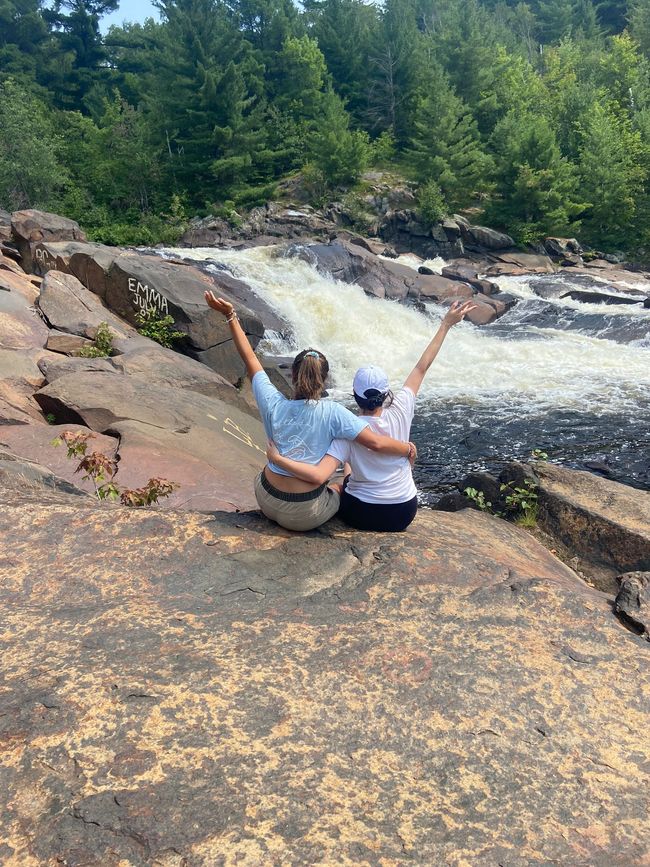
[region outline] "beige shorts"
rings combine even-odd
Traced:
[[[254,486],[255,494],[260,509],[266,517],[288,530],[303,531],[311,530],[323,524],[337,513],[340,502],[339,494],[324,485],[317,489],[303,494],[292,494],[283,492],[274,487],[262,472],[255,480]]]

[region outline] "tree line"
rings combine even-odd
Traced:
[[[650,0],[529,0],[385,0],[382,6],[351,0],[233,0],[157,0],[160,20],[100,30],[101,18],[118,7],[115,0],[0,0],[0,208],[35,206],[58,210],[81,221],[96,239],[116,244],[173,240],[188,215],[214,213],[236,220],[238,211],[273,198],[277,181],[300,171],[316,203],[355,187],[370,166],[393,171],[418,185],[422,213],[430,218],[478,204],[484,221],[507,230],[521,242],[533,242],[547,234],[574,234],[598,248],[642,251],[650,239]]]

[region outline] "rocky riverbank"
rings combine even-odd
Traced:
[[[563,542],[582,573],[597,564],[605,577],[595,589],[524,530],[488,514],[423,511],[405,535],[351,533],[336,522],[300,537],[266,523],[254,509],[251,482],[263,463],[264,435],[223,323],[201,301],[207,286],[236,301],[254,343],[267,327],[286,327],[244,283],[225,271],[87,243],[79,226],[56,216],[22,211],[3,234],[0,262],[0,515],[0,597],[5,619],[0,729],[3,739],[0,859],[8,867],[61,863],[73,865],[360,864],[642,864],[650,855],[645,725],[650,706],[649,645],[650,495],[557,467],[535,467],[541,525]],[[496,315],[500,296],[477,263],[457,262],[446,275],[421,274],[378,256],[367,240],[344,236],[287,250],[375,294],[418,304],[472,296]],[[66,430],[93,433],[92,447],[117,463],[116,483],[131,490],[157,475],[181,485],[160,509],[134,509],[99,501],[52,440]],[[143,306],[169,316],[183,337],[174,352],[136,330]],[[78,351],[95,347],[104,323],[113,337],[105,357],[79,357]]]

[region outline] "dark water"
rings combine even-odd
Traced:
[[[529,460],[533,449],[540,449],[548,454],[549,460],[577,469],[589,470],[611,479],[645,490],[650,490],[650,429],[647,415],[631,417],[615,413],[598,416],[574,411],[560,410],[537,416],[524,416],[515,409],[500,408],[497,414],[489,407],[459,404],[455,401],[421,406],[414,421],[412,436],[418,447],[418,461],[414,473],[424,503],[433,504],[442,494],[452,490],[467,472],[485,470],[498,473],[502,465],[509,460]]]

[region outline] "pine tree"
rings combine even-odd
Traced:
[[[410,168],[420,183],[433,180],[441,190],[450,207],[458,207],[466,204],[474,191],[486,185],[490,161],[482,149],[476,125],[466,105],[454,93],[445,74],[436,63],[430,71],[425,93],[422,97],[413,124],[414,129],[409,148],[404,155]]]
[[[370,153],[370,148],[367,133],[360,131],[354,131],[349,129],[349,117],[340,98],[331,90],[324,98],[320,117],[316,128],[309,138],[308,157],[311,163],[322,175],[327,185],[332,188],[355,183],[367,165]]]
[[[374,7],[366,4],[360,0],[324,0],[318,11],[311,31],[323,54],[336,91],[346,104],[347,109],[354,117],[357,122],[362,122],[367,104],[367,96],[369,84],[369,60],[373,41],[377,28],[377,20]]]
[[[635,229],[635,219],[637,211],[636,197],[641,194],[647,172],[641,164],[642,144],[640,133],[633,130],[629,122],[616,116],[607,106],[598,103],[593,106],[580,128],[581,139],[579,170],[581,183],[581,191],[591,203],[583,218],[583,227],[587,238],[593,243],[600,245],[628,246]]]
[[[500,195],[488,206],[486,218],[506,227],[519,240],[525,242],[535,241],[547,234],[569,231],[577,228],[576,218],[587,206],[578,199],[578,181],[576,168],[562,156],[549,121],[541,116],[518,114],[512,112],[499,122],[493,136],[493,145],[495,150],[497,189]]]
[[[536,12],[539,23],[541,41],[546,44],[557,42],[571,34],[574,22],[574,0],[536,0]]]
[[[234,187],[244,185],[256,176],[256,155],[264,153],[262,115],[264,108],[263,68],[248,43],[244,41],[225,9],[214,0],[161,0],[160,5],[164,20],[154,36],[152,72],[147,76],[148,86],[144,95],[158,142],[165,145],[172,192],[188,192],[198,206],[230,197]]]
[[[44,8],[43,16],[49,24],[60,51],[67,57],[67,63],[49,63],[47,69],[47,78],[44,82],[55,94],[56,105],[63,108],[90,112],[101,109],[104,98],[109,92],[112,77],[111,71],[105,64],[106,54],[99,28],[99,22],[102,16],[117,9],[119,0],[55,0],[51,8]]]
[[[376,134],[388,129],[394,134],[399,145],[406,145],[412,132],[411,125],[425,66],[424,56],[421,50],[421,36],[417,28],[415,7],[412,0],[387,0],[384,6],[380,26],[376,33],[369,60],[370,78],[367,116],[369,126]]]
[[[650,57],[650,0],[633,0],[629,5],[628,13],[631,31],[632,35],[639,45],[646,57]]]

